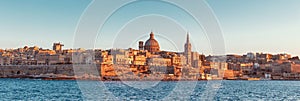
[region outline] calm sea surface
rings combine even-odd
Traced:
[[[211,98],[214,100],[300,100],[300,81],[210,81],[186,82],[188,81],[172,82],[124,82],[126,83],[118,82],[106,82],[104,83],[96,81],[46,81],[42,80],[20,79],[0,79],[0,100],[69,100],[103,100],[104,98],[107,100],[158,100],[162,99],[171,100],[202,100],[205,98],[206,100]]]

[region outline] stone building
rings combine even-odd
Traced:
[[[56,54],[51,55],[49,54],[39,54],[36,56],[37,64],[40,65],[51,65],[60,64],[64,64],[65,62],[65,57],[64,55]]]
[[[200,60],[200,56],[198,52],[192,52],[191,55],[191,66],[195,68],[200,68],[202,65],[202,61]]]
[[[53,46],[53,50],[59,52],[57,51],[62,51],[62,48],[64,45],[60,43],[54,43]]]
[[[184,56],[179,54],[174,54],[176,55],[172,56],[171,61],[172,65],[179,66],[181,66],[185,64],[186,62],[186,60]]]
[[[167,58],[155,57],[151,58],[148,58],[147,61],[148,65],[151,66],[163,66],[161,67],[171,66],[171,59]]]
[[[136,55],[135,57],[134,55],[133,64],[136,65],[146,65],[146,57],[143,55]]]
[[[6,56],[0,56],[0,65],[11,65],[12,63],[12,59],[10,57]]]

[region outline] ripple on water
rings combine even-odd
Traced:
[[[98,99],[105,97],[106,94],[100,94],[96,92],[89,92],[84,96],[92,96],[90,97],[84,97],[81,91],[78,86],[76,81],[50,81],[36,80],[14,79],[0,79],[0,100],[82,100],[85,98],[89,98],[85,100],[95,100],[91,98],[98,97]],[[300,100],[300,81],[222,81],[222,84],[214,97],[214,100],[223,100],[227,101],[236,100]],[[122,84],[122,82],[105,82],[105,86],[117,99],[122,100],[158,100],[163,98],[173,91],[174,87],[176,86],[176,82],[161,82],[157,85],[151,88],[139,89]],[[201,100],[202,93],[206,90],[206,81],[198,81],[196,87],[191,95],[192,96],[185,97],[195,101]],[[95,91],[99,91],[104,88],[89,88],[99,82],[88,81],[84,83],[88,89],[88,90],[92,89]],[[179,90],[174,93],[177,98],[173,98],[178,100],[183,97],[180,95],[187,93],[182,90]]]

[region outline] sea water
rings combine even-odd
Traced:
[[[124,82],[120,81],[103,82],[95,81],[78,81],[74,80],[56,81],[25,79],[0,79],[0,100],[70,100],[300,100],[300,81],[225,81],[227,80],[219,81],[147,81],[142,81],[138,82],[128,81]],[[130,85],[130,82],[134,82],[132,83],[137,85]],[[144,85],[142,86],[136,86],[138,85]]]

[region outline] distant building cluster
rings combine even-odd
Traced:
[[[253,78],[266,79],[300,79],[300,62],[298,57],[292,57],[288,54],[276,54],[276,55],[264,53],[248,53],[244,55],[209,56],[206,56],[197,52],[193,52],[188,33],[183,52],[172,52],[160,50],[160,46],[153,32],[150,32],[150,38],[144,43],[143,41],[139,41],[138,45],[138,49],[113,49],[105,50],[97,49],[93,50],[75,49],[63,49],[63,44],[54,42],[52,50],[48,49],[43,49],[36,46],[30,47],[26,46],[22,48],[12,49],[0,50],[0,66],[15,65],[50,65],[73,64],[97,64],[100,69],[102,79],[133,79],[148,78],[149,80],[161,78],[174,80],[179,79],[195,79],[199,80],[220,79],[249,79]]]
[[[83,52],[86,50],[80,49],[69,49],[63,50],[63,47],[64,45],[60,43],[55,43],[53,44],[53,48],[52,50],[48,49],[43,49],[36,46],[30,47],[26,46],[22,48],[14,49],[12,49],[0,50],[0,65],[48,65],[67,64],[71,64],[72,62],[72,54],[76,52]]]
[[[229,69],[231,73],[232,71],[234,75],[230,74],[233,76],[223,75],[226,77],[232,77],[230,78],[237,77],[245,78],[252,77],[256,78],[273,79],[279,80],[281,79],[288,80],[299,79],[300,77],[300,65],[299,56],[293,57],[292,58],[290,54],[276,54],[276,55],[265,53],[248,53],[244,55],[227,55],[226,58],[226,64],[228,67],[228,71]],[[211,56],[207,58],[211,58],[214,56]]]

